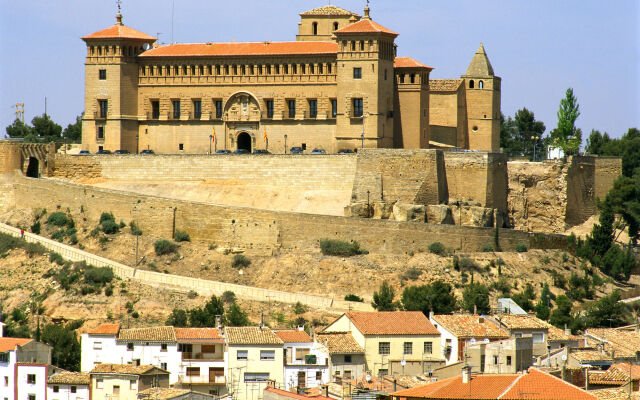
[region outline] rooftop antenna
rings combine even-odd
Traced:
[[[116,16],[117,24],[118,25],[122,25],[122,21],[121,6],[121,0],[116,0],[117,9],[118,11]]]
[[[171,44],[175,44],[174,39],[174,16],[175,0],[172,0],[172,5],[171,24]]]

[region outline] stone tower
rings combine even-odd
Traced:
[[[499,151],[501,93],[501,78],[495,75],[484,48],[481,43],[470,63],[465,75],[461,76],[465,85],[469,144],[469,148],[475,150]]]
[[[424,148],[429,148],[430,137],[429,132],[429,75],[433,68],[423,64],[409,57],[397,57],[394,64],[396,85],[394,115],[394,148],[409,148],[413,149]]]
[[[299,24],[298,31],[296,38],[297,41],[330,41],[334,39],[334,32],[349,25],[359,21],[362,16],[336,6],[329,5],[307,11],[300,14],[301,19]]]
[[[398,34],[371,20],[367,6],[362,20],[334,32],[338,43],[337,62],[337,90],[338,114],[336,120],[337,129],[336,140],[338,148],[355,148],[366,147],[376,148],[393,146],[393,121],[392,114],[394,98],[394,77],[395,39]]]
[[[87,55],[85,65],[85,111],[82,130],[83,138],[82,142],[91,144],[87,150],[95,152],[102,148],[117,149],[125,149],[133,153],[138,152],[138,106],[137,102],[138,74],[149,73],[153,75],[154,71],[139,71],[137,56],[148,48],[155,42],[156,38],[123,25],[122,16],[119,12],[116,17],[116,25],[83,37],[87,47]],[[94,137],[94,140],[87,140],[89,135]]]

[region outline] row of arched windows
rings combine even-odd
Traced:
[[[127,56],[131,57],[136,56],[144,51],[143,47],[131,46],[102,45],[98,46],[92,45],[88,47],[88,56]]]
[[[484,82],[481,80],[479,80],[478,83],[478,89],[483,89],[484,87]],[[475,89],[475,84],[474,80],[470,80],[469,83],[469,88],[473,89],[474,87]]]
[[[312,25],[312,33],[314,36],[318,35],[318,22],[313,22]],[[336,22],[333,22],[333,31],[335,31],[339,29],[339,24],[336,20]]]
[[[285,75],[314,75],[333,74],[335,70],[335,64],[331,63],[310,63],[306,64],[260,64],[240,65],[236,64],[194,65],[144,65],[140,67],[140,76],[260,76]]]

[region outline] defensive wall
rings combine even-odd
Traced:
[[[53,160],[56,150],[60,145],[53,143],[46,144],[32,143],[24,143],[16,141],[4,140],[0,140],[0,173],[18,170],[22,171],[26,175],[35,177],[44,176],[50,176],[53,171]]]

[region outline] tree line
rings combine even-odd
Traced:
[[[68,124],[64,129],[50,118],[47,114],[32,118],[31,125],[24,123],[18,118],[12,124],[6,127],[6,133],[9,138],[16,139],[21,139],[29,143],[46,143],[53,142],[80,143],[82,138],[82,115],[76,117],[76,121],[72,124]]]

